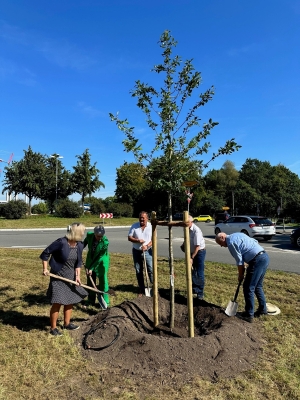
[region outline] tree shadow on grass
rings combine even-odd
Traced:
[[[112,287],[113,290],[123,292],[130,292],[138,294],[139,293],[139,289],[138,287],[131,284],[121,284],[117,285],[114,285],[116,286]]]
[[[32,330],[36,330],[49,331],[50,323],[49,316],[31,315],[25,314],[21,312],[17,311],[5,311],[2,309],[0,309],[0,322],[4,325],[9,325],[18,329],[22,331],[28,332]],[[61,308],[58,325],[62,325],[63,312],[63,308]],[[81,322],[86,320],[86,318],[73,318],[73,321]],[[94,315],[98,313],[92,310],[89,310],[86,314]]]
[[[0,290],[1,295],[2,293],[5,294],[7,290],[8,291],[12,289],[12,287],[10,286],[3,286],[5,287],[1,287]]]
[[[30,331],[35,329],[42,330],[49,330],[50,321],[49,318],[49,314],[51,306],[47,297],[44,292],[35,293],[29,292],[24,294],[20,297],[8,297],[5,301],[6,306],[11,304],[15,307],[16,301],[19,303],[25,303],[28,304],[23,307],[27,309],[34,306],[48,306],[47,316],[25,314],[25,313],[13,310],[6,310],[0,309],[0,321],[5,325],[9,325],[23,331]],[[84,309],[82,305],[79,303],[74,305],[74,309],[77,308],[87,314],[87,317],[97,314],[98,311],[91,309]],[[61,321],[63,317],[63,306],[62,304],[59,315],[59,321]],[[4,292],[12,288],[8,286],[0,289],[0,292]],[[76,317],[72,319],[79,322],[84,320],[85,322],[86,318],[80,318]],[[38,287],[33,287],[28,290],[36,290]]]
[[[45,316],[40,316],[26,315],[21,312],[17,311],[5,311],[0,308],[0,320],[3,325],[9,325],[18,329],[22,331],[28,332],[34,329],[43,330],[49,330],[49,317]]]

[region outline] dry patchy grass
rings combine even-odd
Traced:
[[[121,388],[117,390],[101,379],[101,368],[83,358],[78,346],[74,344],[70,335],[66,333],[60,338],[54,338],[49,335],[49,307],[45,295],[48,284],[48,278],[41,275],[41,264],[38,250],[0,249],[0,294],[1,298],[0,321],[0,377],[0,400],[17,399],[82,399],[87,400],[110,399],[140,399],[137,388],[128,380],[124,380]],[[267,271],[265,286],[268,301],[279,306],[282,313],[275,317],[267,317],[256,322],[265,343],[255,369],[232,379],[223,379],[213,383],[199,377],[192,385],[183,386],[179,392],[170,387],[163,388],[160,396],[154,399],[212,399],[228,400],[237,399],[300,399],[299,378],[300,374],[299,291],[299,275],[280,272]],[[230,266],[207,262],[206,267],[206,300],[225,307],[234,293],[236,282],[235,269]],[[137,292],[135,275],[130,255],[111,254],[110,285],[117,292],[117,296],[111,298],[111,307],[135,297]],[[185,268],[181,261],[175,261],[176,288],[185,294]],[[167,289],[169,278],[167,260],[159,259],[159,287]],[[79,322],[98,312],[96,308],[85,311],[79,304],[73,311],[73,320]],[[147,400],[154,400],[150,392]],[[242,308],[242,295],[239,299]]]

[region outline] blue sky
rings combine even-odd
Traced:
[[[151,84],[158,88],[162,87],[161,78],[151,71],[152,67],[162,61],[158,40],[164,30],[168,29],[178,42],[175,52],[184,59],[193,59],[194,68],[202,73],[201,92],[213,85],[215,89],[214,99],[200,111],[204,123],[209,117],[220,123],[212,132],[209,139],[212,146],[210,154],[232,137],[243,147],[231,156],[222,156],[208,167],[219,169],[226,160],[231,160],[239,170],[247,158],[255,158],[276,165],[281,163],[300,176],[300,73],[300,0],[254,0],[246,2],[241,0],[159,0],[144,1],[140,0],[50,0],[1,0],[0,8],[0,158],[7,160],[13,152],[15,161],[20,160],[30,145],[34,151],[47,155],[57,153],[63,156],[63,165],[71,171],[79,156],[87,147],[101,172],[100,177],[106,187],[95,194],[100,197],[113,196],[115,188],[116,170],[125,161],[133,161],[132,155],[124,152],[122,143],[123,135],[110,120],[108,114],[118,112],[121,119],[127,118],[146,148],[152,149],[153,136],[130,93],[136,80]],[[3,171],[0,177],[0,189],[2,193]],[[0,170],[7,165],[1,162]],[[0,200],[6,197],[0,193]]]

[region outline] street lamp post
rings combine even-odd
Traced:
[[[52,158],[55,158],[56,160],[56,200],[57,202],[58,194],[58,186],[57,188],[58,182],[58,159],[62,159],[63,157],[58,154],[54,154],[49,156]]]

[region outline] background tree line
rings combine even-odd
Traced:
[[[95,162],[92,166],[89,150],[85,150],[82,155],[76,155],[77,163],[73,168],[73,172],[68,171],[63,165],[58,154],[49,156],[36,152],[29,146],[28,150],[24,150],[24,157],[19,161],[14,161],[4,169],[3,188],[2,195],[5,191],[15,199],[19,194],[27,195],[29,202],[28,211],[31,215],[32,199],[39,199],[44,201],[47,209],[52,213],[60,201],[68,199],[69,196],[75,193],[80,194],[82,207],[86,197],[90,196],[100,188],[105,186],[99,179],[100,171],[96,166]]]
[[[267,161],[262,161],[248,158],[239,172],[231,161],[226,161],[220,170],[213,169],[203,176],[199,176],[200,171],[194,169],[192,162],[190,166],[190,180],[198,180],[198,185],[192,188],[193,196],[189,208],[191,215],[208,214],[213,215],[225,206],[230,207],[230,214],[258,214],[270,217],[276,217],[279,205],[283,210],[279,216],[286,216],[300,221],[300,179],[297,175],[281,164],[273,166]],[[163,189],[159,189],[149,178],[149,169],[137,163],[125,163],[117,169],[116,190],[116,199],[131,205],[136,216],[141,209],[150,210],[156,210],[161,219],[167,215],[167,206],[166,193]],[[181,192],[173,197],[173,212],[187,210],[187,197],[183,186]]]
[[[140,210],[150,211],[155,210],[160,218],[165,218],[168,213],[167,192],[162,188],[158,187],[152,176],[155,169],[155,161],[146,167],[138,163],[125,163],[117,169],[116,187],[115,196],[104,199],[93,196],[96,191],[105,184],[99,180],[100,173],[95,164],[91,166],[89,149],[85,150],[82,155],[76,156],[78,160],[72,172],[68,171],[63,165],[60,159],[36,153],[29,147],[24,153],[24,158],[5,168],[3,191],[13,195],[24,194],[29,197],[29,210],[23,205],[19,205],[20,211],[16,212],[16,204],[11,205],[13,215],[22,215],[26,211],[40,214],[54,211],[65,216],[75,217],[83,212],[83,203],[89,203],[91,207],[90,212],[95,215],[104,212],[112,212],[115,217],[122,216],[126,217],[137,216]],[[223,207],[228,205],[231,214],[260,214],[275,218],[279,206],[283,208],[280,216],[289,217],[296,220],[300,220],[300,179],[297,175],[281,164],[273,166],[267,161],[260,161],[256,159],[247,159],[239,172],[231,161],[226,161],[220,170],[212,169],[205,175],[201,176],[201,169],[191,161],[189,165],[189,179],[198,181],[198,185],[192,188],[193,196],[189,209],[192,215],[207,214],[213,215]],[[173,196],[173,212],[187,210],[187,197],[183,186],[182,190]],[[70,201],[67,197],[77,192],[81,197],[80,206],[75,202]],[[32,199],[42,200],[43,202],[30,207]],[[57,203],[56,200],[56,162],[57,164]],[[155,173],[159,176],[160,168]]]

